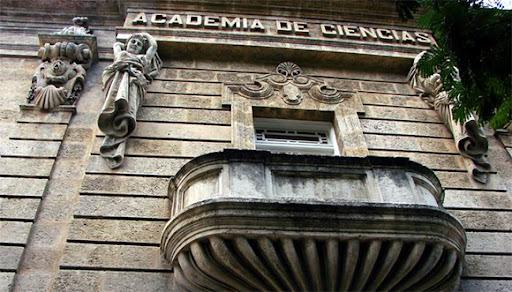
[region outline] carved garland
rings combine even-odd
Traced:
[[[296,105],[300,104],[306,95],[320,102],[332,104],[341,103],[344,99],[352,96],[354,94],[347,92],[343,92],[338,89],[331,87],[324,82],[310,76],[304,75],[302,70],[297,64],[290,62],[282,62],[276,68],[276,73],[271,73],[261,77],[256,78],[253,83],[240,86],[239,93],[246,98],[259,100],[269,98],[277,92],[286,104]]]

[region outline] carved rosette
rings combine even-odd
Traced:
[[[441,118],[452,134],[457,148],[460,154],[469,160],[470,165],[468,169],[474,180],[484,184],[488,182],[491,166],[487,158],[488,148],[488,140],[486,136],[478,125],[476,118],[472,115],[461,123],[454,118],[452,113],[453,105],[448,96],[448,92],[442,90],[442,83],[440,75],[436,73],[430,76],[422,77],[417,67],[418,62],[427,51],[419,53],[415,59],[408,76],[410,83],[413,88],[427,104],[436,110]]]
[[[34,105],[41,110],[49,111],[57,108],[61,105],[74,105],[77,101],[83,89],[86,75],[86,71],[92,63],[94,53],[90,46],[85,42],[80,43],[80,39],[86,35],[84,27],[81,31],[77,25],[79,19],[83,23],[87,18],[74,18],[75,23],[74,30],[67,30],[66,35],[53,34],[49,40],[38,50],[38,55],[43,62],[37,69],[32,79],[32,84],[27,98],[27,102]],[[40,39],[47,37],[46,35],[40,35]]]
[[[254,99],[266,99],[278,94],[287,104],[296,105],[300,104],[304,98],[308,96],[320,102],[332,104],[341,103],[344,99],[352,96],[352,93],[342,91],[328,85],[324,82],[304,74],[301,68],[297,65],[291,62],[284,62],[277,65],[275,73],[271,73],[261,77],[256,78],[252,83],[242,85],[239,89],[239,94],[247,98]]]
[[[162,236],[161,249],[167,259],[172,263],[176,282],[187,291],[450,291],[456,289],[463,266],[466,240],[463,226],[441,207],[443,191],[438,180],[431,171],[406,159],[369,157],[363,158],[280,155],[262,151],[226,150],[198,157],[183,166],[171,182],[170,193],[173,202],[172,217],[165,227]]]

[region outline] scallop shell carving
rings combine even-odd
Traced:
[[[46,110],[50,110],[64,103],[67,95],[67,91],[63,88],[58,88],[52,85],[47,85],[49,86],[35,88],[34,96],[35,94],[33,103],[41,109]]]

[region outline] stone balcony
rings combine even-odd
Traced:
[[[171,181],[172,217],[163,231],[161,247],[165,257],[173,264],[175,280],[182,288],[192,291],[212,290],[217,291],[229,290],[252,291],[256,290],[291,291],[389,291],[422,290],[451,291],[457,287],[464,259],[466,239],[462,225],[442,208],[443,191],[439,181],[432,171],[407,159],[372,157],[363,158],[274,154],[264,151],[226,150],[197,157],[184,166]]]

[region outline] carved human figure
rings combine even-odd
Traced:
[[[106,160],[110,168],[117,168],[122,164],[127,140],[136,128],[136,120],[137,112],[144,98],[147,86],[159,72],[161,65],[161,61],[157,53],[157,44],[154,38],[146,33],[138,33],[130,36],[127,41],[126,46],[118,41],[114,45],[114,62],[105,68],[102,75],[103,89],[105,93],[105,101],[98,119],[98,126],[106,136],[100,148],[100,153]]]
[[[55,33],[55,34],[66,35],[90,35],[93,33],[92,32],[89,28],[88,18],[86,17],[74,17],[72,20],[74,25],[63,28],[61,31]]]
[[[436,110],[445,124],[450,130],[452,134],[459,152],[465,157],[471,160],[471,164],[469,170],[475,180],[481,183],[487,183],[491,167],[487,158],[488,144],[487,138],[478,125],[475,116],[472,115],[461,123],[454,118],[452,112],[453,108],[453,104],[449,99],[448,92],[442,90],[442,83],[440,75],[436,73],[427,77],[423,77],[418,71],[418,63],[425,53],[425,51],[418,54],[415,59],[408,76],[411,85],[420,95],[424,101]],[[456,79],[461,80],[455,67],[457,74]]]
[[[84,44],[77,44],[69,42],[58,42],[52,45],[46,43],[39,51],[39,55],[43,62],[37,69],[32,79],[32,84],[27,99],[28,102],[43,110],[51,110],[62,104],[74,104],[82,91],[86,74],[86,69],[90,63],[91,57],[91,52],[88,46]]]

